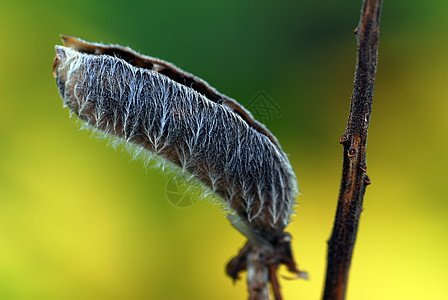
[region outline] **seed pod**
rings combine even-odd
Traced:
[[[64,46],[56,46],[56,56],[53,66],[59,92],[65,103],[78,117],[88,124],[106,133],[120,138],[158,155],[178,166],[184,172],[188,172],[201,181],[220,197],[227,206],[253,235],[271,241],[277,240],[289,221],[298,191],[296,179],[288,159],[275,137],[246,110],[232,99],[218,92],[202,80],[177,68],[171,64],[155,58],[141,55],[128,48],[90,43],[72,37],[62,36]]]

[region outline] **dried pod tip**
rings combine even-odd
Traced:
[[[81,52],[93,54],[95,53],[95,47],[93,47],[90,43],[90,45],[83,41],[77,38],[70,36],[64,35],[60,35],[62,41],[64,45],[64,46],[69,47]]]
[[[53,62],[52,69],[53,74],[54,78],[57,78],[57,70],[61,60],[65,58],[65,50],[58,46],[57,45],[55,51],[56,53],[55,58]]]

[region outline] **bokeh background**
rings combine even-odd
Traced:
[[[265,123],[279,139],[297,174],[301,191],[294,221],[288,228],[294,237],[294,251],[301,268],[309,272],[310,280],[281,281],[285,299],[320,299],[323,283],[327,240],[332,229],[342,165],[342,149],[338,141],[345,128],[352,86],[356,49],[355,36],[351,33],[358,23],[361,1],[207,1],[203,0],[181,1],[0,1],[0,299],[246,299],[245,281],[234,284],[224,274],[224,266],[244,242],[244,238],[232,228],[219,208],[205,201],[183,209],[173,206],[166,198],[166,188],[171,176],[131,160],[129,154],[109,148],[106,141],[90,138],[90,132],[78,130],[75,121],[62,106],[51,72],[55,44],[60,44],[59,34],[78,36],[86,40],[127,45],[145,54],[165,59],[206,80],[219,90],[246,105],[262,90],[282,111],[281,116],[268,118]],[[386,0],[383,7],[375,97],[368,144],[368,173],[374,183],[368,187],[348,288],[348,299],[448,299],[446,284],[448,277],[448,189],[447,185],[448,89],[448,2],[439,0],[416,1]]]

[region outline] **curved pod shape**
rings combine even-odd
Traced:
[[[56,56],[53,66],[59,92],[65,103],[80,119],[105,133],[116,136],[158,155],[175,164],[184,172],[190,173],[217,194],[238,219],[233,224],[250,238],[257,238],[275,243],[281,236],[290,219],[298,192],[296,178],[289,161],[275,137],[246,110],[234,100],[218,92],[202,80],[164,61],[139,54],[128,48],[113,45],[109,46],[87,42],[73,37],[63,36],[64,46],[56,46]]]

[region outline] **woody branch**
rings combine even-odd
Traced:
[[[371,115],[375,77],[377,65],[377,55],[379,24],[382,0],[364,0],[360,21],[355,31],[358,42],[358,53],[353,92],[351,100],[351,106],[346,131],[339,141],[343,146],[343,166],[341,183],[337,209],[332,234],[328,242],[328,250],[326,279],[323,296],[323,300],[340,300],[345,299],[350,265],[356,237],[366,186],[370,184],[370,180],[366,173],[367,168],[366,161],[366,148],[369,123]]]

